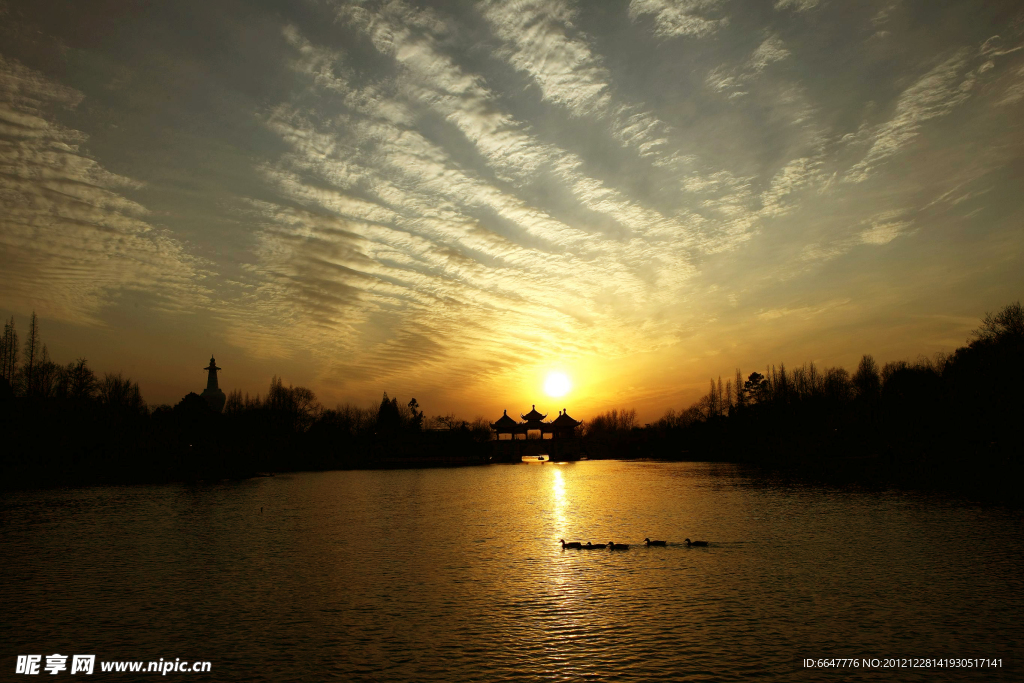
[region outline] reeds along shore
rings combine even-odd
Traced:
[[[965,346],[933,359],[890,362],[880,367],[866,354],[852,373],[843,368],[818,368],[812,363],[790,370],[783,365],[711,383],[709,393],[689,408],[669,411],[654,424],[638,426],[634,410],[609,411],[586,422],[582,450],[591,458],[650,458],[752,462],[805,478],[959,489],[979,496],[1018,502],[1021,461],[1015,426],[1024,410],[1024,312],[1018,302],[984,318]],[[415,399],[406,402],[386,396],[371,408],[346,405],[326,410],[308,388],[287,386],[276,376],[264,397],[230,394],[222,414],[211,412],[199,395],[189,394],[174,406],[147,407],[137,384],[119,375],[96,376],[83,358],[62,366],[50,360],[34,319],[21,357],[12,320],[7,323],[0,347],[0,427],[5,435],[0,474],[9,487],[75,483],[157,481],[249,476],[257,472],[320,469],[489,463],[491,432],[486,420],[464,421],[450,415],[427,418]]]

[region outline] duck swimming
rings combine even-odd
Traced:
[[[708,541],[691,541],[688,537],[685,541],[687,547],[704,547],[708,546]]]
[[[644,541],[647,547],[654,546],[666,546],[667,542],[663,540],[650,540],[649,538],[645,538]]]
[[[580,549],[584,546],[579,542],[574,542],[566,543],[563,539],[559,539],[562,545],[562,549]]]
[[[608,545],[609,549],[614,550],[629,550],[629,544],[618,544],[613,542],[609,542]]]
[[[593,544],[589,541],[581,547],[584,549],[603,549],[607,547],[607,544]]]

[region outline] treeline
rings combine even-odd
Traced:
[[[318,469],[447,465],[486,462],[490,455],[490,427],[482,417],[468,423],[451,414],[426,417],[415,398],[405,403],[384,394],[381,403],[365,407],[345,405],[325,409],[311,389],[287,385],[275,375],[264,395],[249,396],[236,391],[229,394],[222,414],[212,411],[203,397],[191,392],[175,405],[147,406],[137,383],[119,374],[96,375],[83,357],[63,366],[51,361],[33,312],[25,345],[20,348],[13,318],[5,323],[4,337],[0,340],[0,431],[4,436],[0,457],[0,485],[8,487],[94,483],[133,483],[245,477],[261,473]]]
[[[117,374],[105,374],[102,379],[98,378],[83,357],[61,366],[51,360],[46,345],[42,343],[37,316],[33,311],[22,356],[13,316],[5,323],[3,336],[0,340],[0,400],[13,398],[19,396],[31,399],[46,399],[69,400],[74,402],[95,401],[108,406],[122,407],[142,412],[146,409],[138,385]]]
[[[965,346],[934,358],[878,364],[866,354],[852,373],[841,367],[819,368],[812,362],[792,369],[781,365],[711,383],[707,395],[681,411],[670,410],[654,424],[638,425],[635,410],[613,410],[588,420],[581,431],[584,452],[592,458],[650,458],[749,462],[824,479],[952,487],[1019,503],[1022,466],[1018,421],[1024,412],[1024,310],[1018,302],[986,317]],[[462,421],[452,414],[427,416],[414,398],[407,402],[385,394],[378,405],[324,407],[309,388],[287,385],[275,375],[263,396],[231,392],[221,413],[213,412],[201,396],[192,392],[173,406],[147,407],[137,383],[119,374],[96,375],[82,357],[63,366],[51,360],[33,313],[26,342],[20,347],[13,319],[6,322],[0,345],[0,486],[24,486],[111,482],[153,482],[251,476],[255,474],[310,469],[431,466],[490,462],[492,433],[487,420]]]
[[[627,438],[620,429],[616,456],[749,462],[826,478],[958,488],[1003,499],[1021,499],[1018,489],[1023,473],[1019,425],[1024,406],[1024,309],[1017,302],[986,316],[965,346],[935,358],[892,362],[879,366],[870,355],[864,355],[852,373],[841,367],[819,368],[811,362],[792,369],[780,364],[745,376],[737,369],[735,378],[711,380],[707,395],[683,411],[670,410],[654,424],[630,429]]]

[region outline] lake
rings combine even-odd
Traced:
[[[95,654],[97,676],[129,681],[128,675],[100,672],[102,661],[209,661],[210,673],[168,672],[166,680],[284,681],[763,680],[1020,680],[1024,608],[1024,521],[1020,512],[924,494],[815,487],[765,479],[740,466],[700,463],[589,461],[441,469],[307,473],[211,484],[89,488],[8,492],[0,497],[0,645],[4,680],[27,680],[15,674],[17,655],[53,655]],[[1001,659],[1002,668],[884,669],[885,660],[971,658]],[[881,668],[804,669],[806,658],[878,659]],[[558,540],[630,543],[629,550],[562,550]],[[686,548],[685,538],[710,541],[707,548]],[[668,540],[668,547],[644,547],[643,538]]]

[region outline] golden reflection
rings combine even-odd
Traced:
[[[564,536],[567,532],[567,520],[565,514],[566,499],[564,478],[561,470],[556,468],[549,468],[553,475],[553,512],[555,524],[559,534]]]

